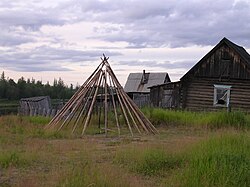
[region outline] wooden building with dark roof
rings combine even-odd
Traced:
[[[223,38],[218,44],[184,75],[181,79],[182,93],[182,107],[187,109],[196,110],[217,110],[223,108],[240,109],[246,111],[250,111],[250,56],[244,48],[235,44],[226,38]]]
[[[214,111],[224,109],[231,110],[237,110],[250,111],[250,56],[244,48],[232,42],[226,38],[223,38],[219,43],[185,74],[178,83],[179,97],[174,97],[178,100],[174,102],[179,104],[178,108],[197,111]],[[158,90],[162,92],[167,90],[171,90],[171,86],[167,86],[166,84],[159,85],[160,88],[152,87],[151,90],[152,94]],[[159,101],[154,104],[159,106]]]

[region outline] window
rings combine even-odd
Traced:
[[[223,85],[214,85],[214,106],[223,107],[227,107],[229,106],[230,96],[230,92],[231,86]]]

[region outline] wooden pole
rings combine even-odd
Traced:
[[[116,89],[115,87],[118,99],[119,102],[123,113],[128,126],[131,134],[133,138],[133,134],[131,126],[129,120],[127,116],[126,111],[125,109],[122,101],[118,90],[119,88],[116,87]],[[113,83],[115,86],[114,82]],[[112,80],[113,82],[113,79]]]
[[[121,100],[122,99],[125,106],[128,112],[128,113],[130,116],[134,124],[134,125],[139,133],[140,135],[141,133],[141,132],[137,125],[135,120],[133,116],[130,111],[129,106],[128,108],[127,102],[128,102],[125,97],[124,97],[122,92],[121,89],[118,89],[119,95],[121,96]]]
[[[85,118],[85,114],[84,117],[83,114],[86,110],[87,105],[91,98],[93,93],[94,93],[95,89],[95,86],[99,86],[98,85],[97,83],[98,79],[96,79],[87,98],[86,99],[85,103],[82,109],[81,110],[81,111],[77,117],[77,118],[75,122],[74,126],[72,130],[72,132],[73,134],[78,124],[81,117],[82,116],[83,116],[83,122]]]
[[[157,133],[157,134],[159,133],[155,127],[153,125],[148,119],[140,110],[136,104],[127,96],[130,101],[130,102],[133,106],[134,108],[137,112],[141,119],[144,119],[145,122],[143,123],[149,128],[151,132],[155,134]]]
[[[125,95],[133,106],[136,111],[139,115],[140,117],[144,118],[146,123],[144,124],[147,125],[151,132],[154,133],[158,133],[157,129],[152,125],[152,124],[145,116],[136,105],[127,95],[124,91],[118,80],[110,67],[111,66],[108,66],[110,71],[110,73],[113,77],[113,80],[117,83],[117,87],[121,89],[124,93]]]
[[[120,138],[120,128],[117,112],[116,105],[114,97],[114,93],[112,89],[111,78],[110,74],[109,74],[110,88],[109,86],[110,90],[110,93],[112,98],[112,102],[114,110],[116,122],[117,127],[118,131],[118,134]]]
[[[82,103],[82,102],[84,99],[87,100],[85,103],[86,105],[89,100],[85,98],[86,95],[91,88],[91,92],[92,91],[91,87],[85,87],[87,88],[86,90],[81,97],[80,99],[79,97],[79,99],[74,107],[71,111],[70,113],[59,128],[58,131],[62,129],[61,128],[66,124],[67,121],[67,124],[71,121],[74,116],[76,115],[77,117],[76,119],[78,119],[78,117],[80,116],[81,112],[82,109],[86,107],[84,107],[85,105],[82,105]],[[77,111],[79,111],[79,115],[78,116],[77,113]],[[81,108],[81,105],[83,106]]]
[[[105,113],[104,115],[105,119],[105,135],[107,138],[107,134],[108,122],[108,110],[107,95],[107,71],[105,70],[103,77],[104,78],[105,90],[105,102],[104,100],[105,106]]]
[[[96,97],[98,93],[99,88],[101,81],[102,75],[101,75],[98,82],[98,85],[95,92],[93,99],[91,103],[90,108],[88,112],[86,120],[84,124],[83,130],[82,131],[82,135],[83,135],[89,122],[92,110],[93,110],[94,102],[95,104]]]
[[[45,126],[45,129],[50,128],[53,123],[58,120],[58,117],[62,115],[68,107],[70,107],[72,103],[79,94],[80,96],[81,91],[86,87],[84,86],[88,84],[88,83],[98,70],[100,67],[100,69],[105,65],[102,63],[100,63],[93,73],[90,76],[84,83],[76,92],[64,106],[60,111],[60,112],[55,115],[47,126]]]
[[[70,109],[73,105],[75,100],[77,100],[82,96],[83,92],[85,92],[86,87],[90,85],[91,84],[93,80],[90,79],[91,78],[93,74],[89,77],[88,81],[87,79],[85,82],[79,89],[71,98],[64,106],[60,111],[60,112],[55,115],[55,116],[45,128],[46,129],[51,127],[56,126],[56,124],[60,121],[61,117],[65,115],[68,109]],[[99,64],[98,68],[100,66]],[[102,69],[98,70],[101,71],[101,70]],[[95,74],[94,78],[96,76]]]

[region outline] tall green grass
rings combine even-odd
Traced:
[[[143,108],[142,110],[149,119],[156,125],[173,125],[178,126],[178,125],[202,127],[206,127],[210,129],[224,128],[228,127],[232,127],[238,129],[249,129],[250,127],[250,116],[239,111],[228,112],[224,111],[214,112],[200,112],[182,111],[178,111],[168,110],[157,108]]]
[[[237,186],[246,187],[250,185],[250,139],[248,135],[242,134],[228,134],[220,137],[212,138],[207,141],[203,142],[199,145],[191,150],[187,155],[187,167],[184,168],[183,172],[177,180],[181,181],[181,186]]]
[[[250,185],[250,139],[247,133],[229,133],[227,134],[214,136],[188,148],[180,152],[169,152],[162,147],[155,147],[157,146],[139,148],[135,146],[119,150],[114,159],[114,163],[123,167],[127,168],[131,171],[142,175],[167,177],[166,186],[170,186],[170,184],[174,186],[239,186],[246,187]]]

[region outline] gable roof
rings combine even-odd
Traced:
[[[246,61],[247,65],[249,65],[250,67],[250,56],[246,50],[243,47],[236,44],[232,42],[228,39],[225,36],[213,49],[209,52],[197,63],[179,80],[181,80],[185,79],[188,75],[195,71],[196,68],[199,67],[200,64],[213,53],[221,46],[224,44],[228,45],[229,47],[237,53]]]
[[[250,56],[249,54],[243,47],[236,44],[232,42],[226,38],[221,39],[226,41],[224,42],[228,44],[228,46],[229,46],[235,50],[244,60],[245,58],[245,60],[250,66]]]
[[[124,88],[125,92],[138,92],[149,93],[150,91],[149,87],[156,85],[161,84],[168,82],[171,82],[168,73],[145,73],[146,74],[148,75],[148,79],[147,79],[146,83],[143,83],[143,77],[144,73],[136,73],[130,73],[128,77],[127,81]]]

